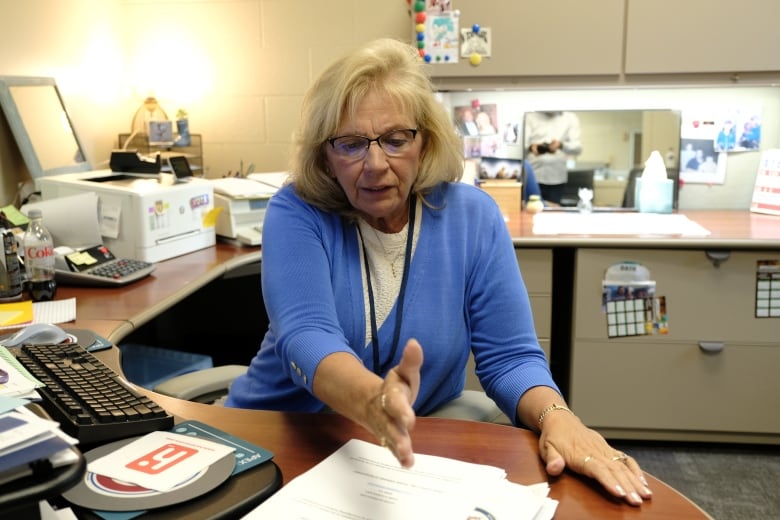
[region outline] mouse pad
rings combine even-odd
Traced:
[[[90,509],[106,511],[134,511],[164,507],[193,499],[209,492],[221,484],[231,476],[235,465],[235,458],[231,453],[200,472],[170,491],[160,492],[113,479],[87,471],[83,479],[75,486],[61,495],[70,503]],[[90,451],[84,455],[88,463],[112,452],[137,439],[139,437],[132,437],[101,446]]]
[[[67,339],[61,343],[68,344],[77,343],[85,348],[87,351],[92,352],[106,349],[111,347],[112,345],[108,340],[90,330],[85,329],[67,328],[63,328],[68,335]],[[0,345],[6,339],[16,334],[18,330],[8,334],[0,335]]]

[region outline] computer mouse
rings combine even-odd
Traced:
[[[68,338],[68,333],[58,326],[53,324],[41,323],[36,323],[27,326],[15,334],[7,338],[0,341],[3,346],[10,347],[16,346],[24,343],[35,344],[60,343],[64,341]]]

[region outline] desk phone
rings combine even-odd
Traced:
[[[93,247],[78,251],[67,248],[56,248],[55,275],[57,282],[66,285],[93,286],[121,286],[141,279],[152,273],[155,268],[154,264],[138,260],[115,257],[105,245],[98,245]]]

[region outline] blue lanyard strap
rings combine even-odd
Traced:
[[[392,363],[398,349],[403,313],[404,299],[409,273],[412,253],[416,211],[416,198],[413,193],[410,197],[410,210],[403,273],[398,297],[396,319],[391,350],[386,364]],[[365,267],[368,293],[373,354],[373,372],[380,376],[385,368],[381,366],[375,304],[368,258],[360,227],[358,225],[358,230],[363,248],[363,258]]]

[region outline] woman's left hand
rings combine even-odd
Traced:
[[[636,506],[641,505],[643,501],[652,497],[652,492],[648,487],[644,474],[636,461],[631,457],[611,447],[599,433],[587,427],[573,414],[558,412],[546,417],[539,441],[540,454],[546,465],[546,470],[549,475],[555,476],[560,475],[567,466],[574,471],[595,479],[612,495],[623,499],[628,503]]]

